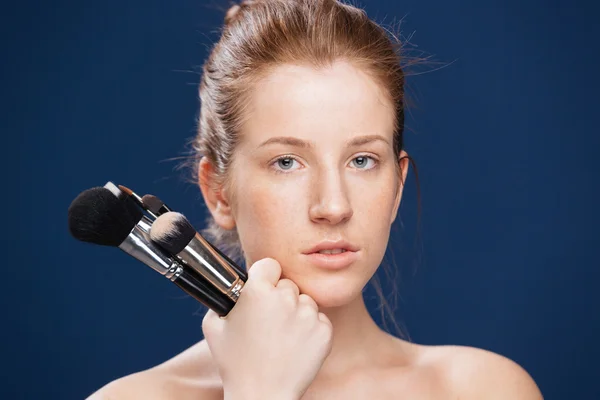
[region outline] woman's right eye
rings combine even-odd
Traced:
[[[298,162],[294,157],[288,156],[282,156],[274,161],[271,165],[276,165],[275,170],[275,172],[280,173],[288,173],[283,171],[288,171],[292,170],[292,167],[295,161],[297,164]]]

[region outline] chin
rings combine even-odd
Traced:
[[[344,306],[352,302],[357,296],[362,295],[362,291],[364,287],[362,280],[348,278],[343,272],[337,275],[333,275],[329,277],[305,277],[297,283],[301,293],[308,295],[316,302],[319,308],[332,308]]]

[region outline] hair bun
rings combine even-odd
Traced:
[[[233,21],[241,8],[240,4],[235,4],[227,10],[224,20],[225,24],[228,25]]]
[[[259,1],[255,0],[244,0],[239,3],[240,4],[235,4],[228,9],[225,16],[224,21],[226,25],[228,25],[235,21],[241,9],[244,8],[251,6]]]

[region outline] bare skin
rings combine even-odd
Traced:
[[[406,341],[392,336],[376,327],[371,318],[366,326],[373,328],[370,333],[364,332],[365,342],[371,345],[370,351],[363,353],[357,352],[351,367],[340,366],[334,371],[323,368],[300,400],[396,399],[427,400],[459,399],[466,400],[498,399],[533,400],[543,399],[541,393],[527,372],[514,362],[500,355],[476,348],[460,346],[427,346]],[[206,341],[202,340],[176,356],[153,368],[124,377],[110,383],[91,396],[88,400],[114,399],[181,400],[223,400],[224,392],[217,365],[213,360]],[[366,312],[363,301],[357,301],[352,311],[360,313],[361,308]]]
[[[393,150],[393,108],[374,80],[369,75],[347,63],[339,62],[330,68],[318,71],[306,66],[293,65],[279,67],[254,89],[248,107],[251,117],[245,122],[231,169],[234,184],[230,190],[209,190],[212,167],[205,158],[199,165],[200,185],[206,205],[217,223],[224,229],[237,229],[248,266],[268,256],[281,264],[283,278],[292,280],[302,293],[309,295],[329,319],[333,326],[332,348],[311,385],[303,395],[302,400],[323,399],[540,399],[541,395],[531,377],[515,363],[501,356],[479,349],[456,346],[423,346],[396,338],[381,330],[368,313],[361,292],[379,267],[388,243],[390,228],[396,217],[408,171],[407,159],[398,162]],[[204,340],[157,367],[112,382],[90,398],[123,399],[223,399],[223,390],[218,371]],[[344,269],[333,271],[312,265],[303,253],[321,241],[345,239],[358,247],[359,259]],[[289,139],[273,143],[273,139],[282,136]]]
[[[479,349],[460,346],[425,346],[390,337],[391,344],[387,348],[385,362],[377,366],[364,367],[335,378],[317,377],[301,400],[332,399],[389,399],[431,400],[455,399],[472,400],[491,399],[542,399],[541,393],[529,375],[515,363],[499,355]],[[203,340],[169,360],[153,368],[124,377],[110,383],[91,396],[88,400],[115,399],[130,399],[165,400],[169,399],[188,400],[223,400],[223,389],[217,367],[212,360],[206,341]]]

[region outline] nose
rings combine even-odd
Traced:
[[[315,200],[309,209],[310,218],[313,222],[322,223],[327,223],[333,225],[339,224],[348,220],[353,214],[353,210],[348,195],[345,183],[338,173],[331,171],[330,173],[317,176],[314,184],[315,192],[314,196]]]

